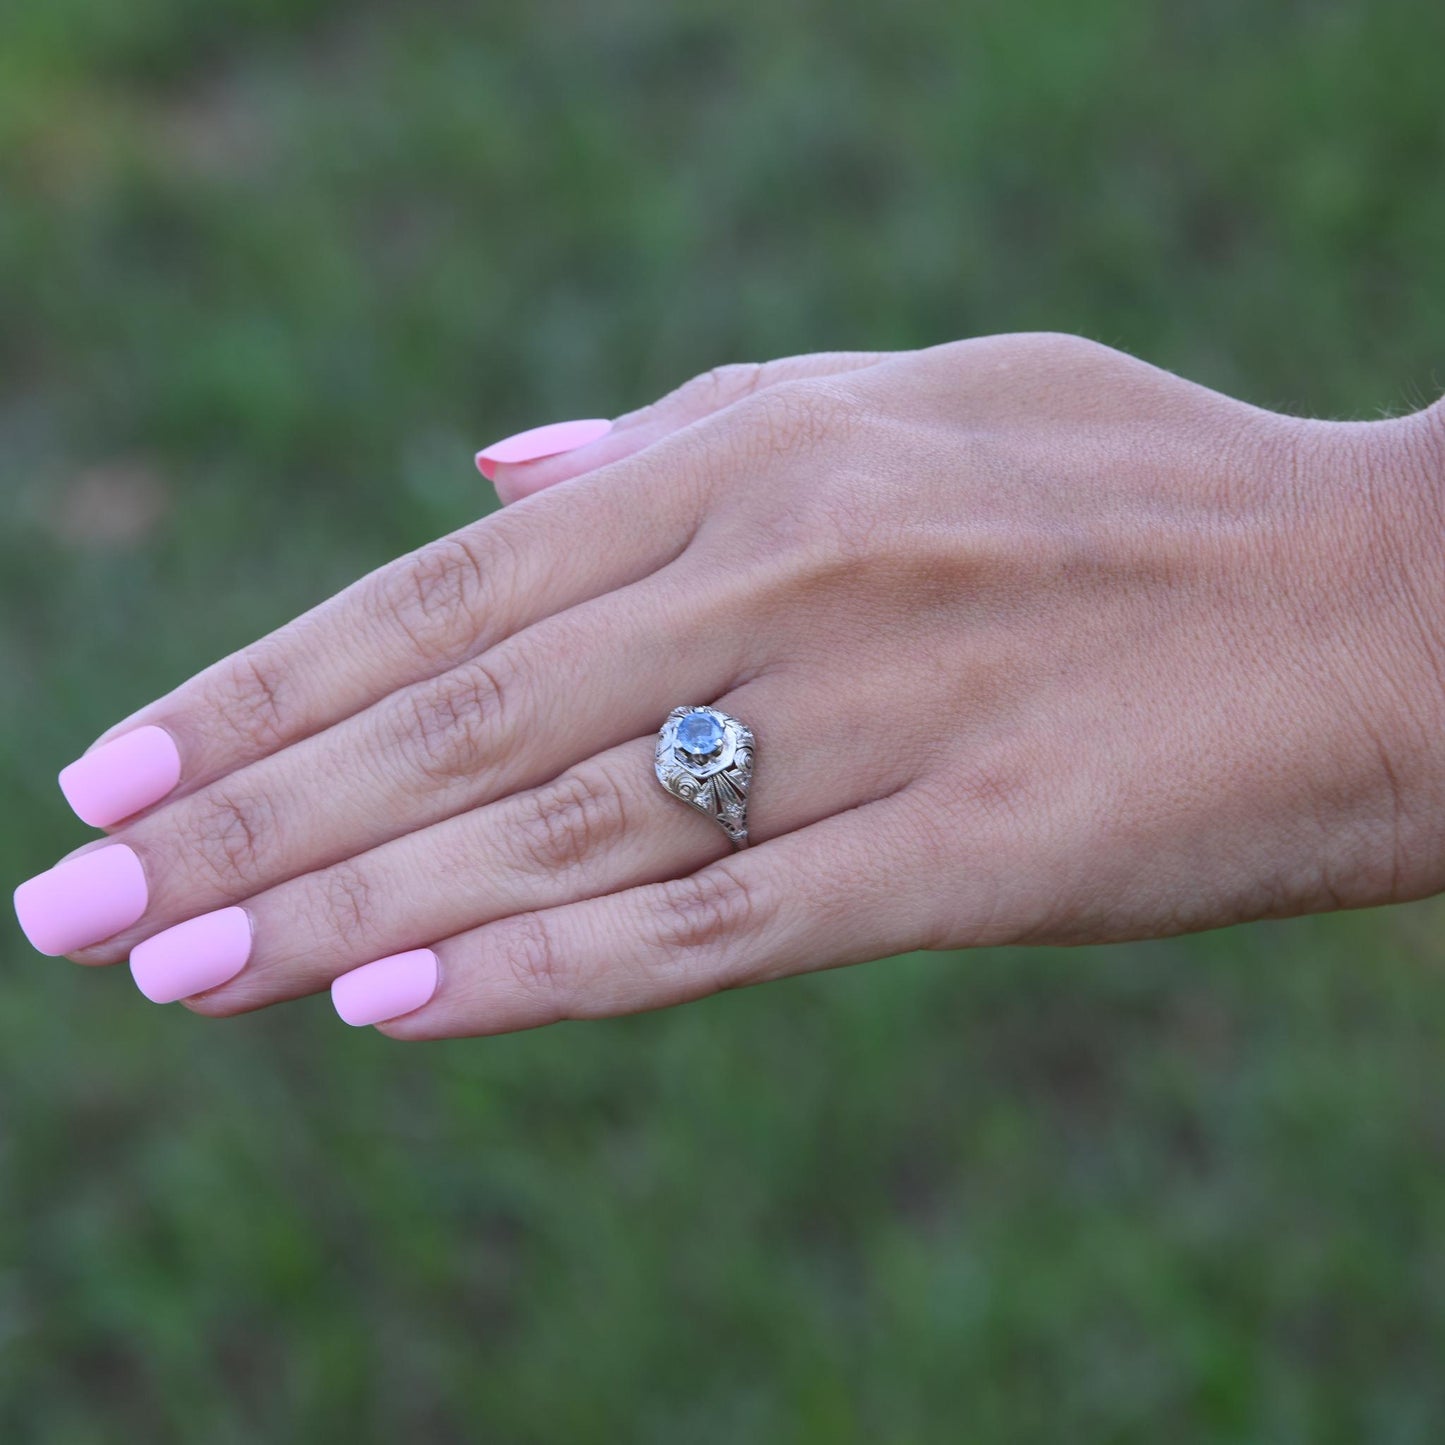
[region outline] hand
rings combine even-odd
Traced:
[[[96,964],[126,957],[149,995],[222,1016],[305,995],[383,956],[349,995],[351,1015],[404,1039],[480,1034],[677,1003],[728,987],[919,948],[1120,940],[1421,895],[1445,886],[1445,718],[1440,419],[1432,414],[1362,425],[1302,421],[1256,410],[1076,337],[993,337],[892,356],[809,357],[710,374],[562,457],[492,467],[507,508],[371,575],[313,612],[201,674],[111,732],[71,781],[103,814],[168,797],[20,891],[20,912],[36,942]],[[651,770],[655,730],[677,703],[715,703],[758,734],[751,849],[731,855],[722,831],[660,789]]]

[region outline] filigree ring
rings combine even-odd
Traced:
[[[755,742],[751,728],[725,713],[709,706],[681,706],[670,712],[659,733],[655,753],[655,770],[659,781],[669,793],[708,816],[724,830],[736,848],[748,845],[747,805],[754,764]]]

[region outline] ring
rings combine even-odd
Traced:
[[[680,706],[670,712],[658,735],[654,766],[659,781],[670,794],[707,815],[723,829],[737,849],[748,846],[747,807],[755,754],[754,734],[745,724],[717,709],[705,706]]]

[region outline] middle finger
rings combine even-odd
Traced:
[[[700,587],[666,569],[648,580],[542,621],[440,677],[406,688],[341,724],[265,758],[123,829],[96,847],[129,846],[141,860],[148,893],[145,913],[135,926],[73,956],[88,963],[117,962],[139,939],[184,919],[245,898],[507,794],[539,784],[581,759],[636,735],[680,696],[715,695],[736,681],[743,628],[717,627],[717,612],[727,610],[721,586]]]
[[[653,774],[653,738],[640,737],[586,760],[541,786],[433,825],[327,869],[293,879],[234,908],[184,923],[137,947],[131,967],[143,990],[157,1002],[192,996],[190,1006],[205,1014],[233,1014],[318,991],[342,973],[381,956],[428,945],[489,922],[690,873],[729,851],[718,826],[664,793]],[[881,756],[838,709],[825,722],[795,679],[773,674],[722,697],[716,705],[756,725],[760,749],[760,790],[751,823],[759,843],[897,790],[912,776],[908,758]]]

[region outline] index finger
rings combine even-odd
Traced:
[[[296,620],[216,663],[114,727],[61,775],[61,786],[77,815],[94,826],[108,828],[171,796],[178,796],[357,713],[401,687],[439,675],[527,626],[652,574],[680,554],[696,529],[703,494],[700,471],[661,456],[654,465],[634,457],[603,485],[564,488],[484,518],[373,572]],[[661,466],[671,473],[665,487],[651,481]]]

